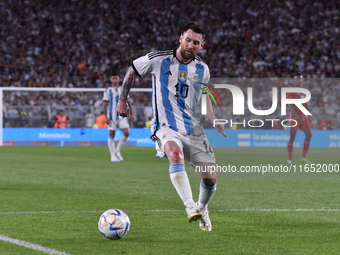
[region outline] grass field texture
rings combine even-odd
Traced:
[[[218,180],[217,191],[209,207],[213,229],[212,233],[200,231],[197,221],[189,225],[182,203],[169,178],[167,159],[156,159],[154,148],[126,147],[122,150],[124,162],[110,163],[108,147],[0,147],[0,235],[28,242],[69,254],[268,254],[340,254],[340,235],[339,178],[227,178],[221,175]],[[218,162],[229,163],[238,167],[242,165],[285,164],[286,152],[285,148],[224,148],[215,150]],[[110,208],[118,208],[124,210],[131,219],[131,228],[129,234],[120,241],[112,241],[104,238],[98,230],[97,223],[101,213]],[[312,148],[308,157],[317,163],[339,164],[340,149]],[[44,254],[46,253],[0,240],[0,254]],[[198,198],[200,179],[189,174],[194,198]],[[298,158],[302,148],[295,148],[293,158]],[[187,172],[193,171],[186,165]]]

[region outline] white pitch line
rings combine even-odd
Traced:
[[[238,209],[213,209],[209,211],[214,212],[212,211],[221,212],[275,212],[340,212],[340,209],[336,209],[318,208],[314,209],[302,208],[291,209],[285,208],[273,208],[269,209],[253,208],[242,208]],[[106,210],[99,210],[97,211],[28,211],[6,212],[0,212],[0,214],[63,214],[63,213],[67,214],[78,213],[78,214],[85,213],[102,213]],[[155,209],[153,210],[123,210],[128,213],[129,213],[158,212],[180,212],[185,210],[167,209]]]
[[[6,236],[0,235],[0,240],[11,243],[21,246],[39,251],[40,251],[53,255],[70,255],[70,254],[53,249],[45,247],[40,245],[17,239],[11,238]]]

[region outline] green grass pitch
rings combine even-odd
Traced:
[[[181,201],[170,181],[168,171],[168,160],[155,158],[155,148],[125,147],[122,151],[124,162],[110,163],[108,147],[0,147],[0,235],[21,240],[71,254],[238,254],[340,254],[340,235],[339,178],[228,178],[223,174],[219,176],[216,193],[209,207],[213,228],[213,232],[204,232],[200,230],[197,222],[189,224]],[[263,163],[276,165],[285,163],[286,153],[285,148],[216,148],[217,162],[229,163],[238,167],[242,165],[258,165]],[[97,229],[97,222],[102,212],[112,208],[118,208],[126,211],[131,221],[130,233],[120,241],[114,241],[104,238]],[[339,149],[327,148],[311,148],[309,156],[315,163],[319,162],[332,164],[339,163]],[[45,253],[0,240],[0,254],[43,254]],[[186,165],[194,196],[197,200],[200,180],[191,174],[190,166]],[[298,158],[302,148],[294,148],[294,158]],[[318,210],[320,209],[339,209],[339,210]]]

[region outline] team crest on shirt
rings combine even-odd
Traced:
[[[187,76],[187,75],[186,71],[180,71],[179,74],[179,79],[182,81],[186,80]]]

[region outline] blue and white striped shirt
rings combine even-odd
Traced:
[[[111,120],[117,120],[123,118],[119,116],[117,116],[116,111],[119,98],[121,91],[122,88],[120,87],[114,88],[116,87],[108,87],[104,92],[103,97],[103,101],[108,101],[107,112],[107,117]]]
[[[157,51],[151,52],[146,55],[134,60],[132,66],[137,74],[141,76],[147,73],[151,73],[153,90],[152,101],[153,117],[151,123],[152,134],[162,126],[167,126],[175,131],[185,135],[199,135],[203,134],[203,129],[195,112],[198,103],[201,97],[203,85],[198,82],[209,83],[210,75],[208,66],[197,56],[188,64],[181,63],[176,57],[176,50],[169,50],[165,51]]]

